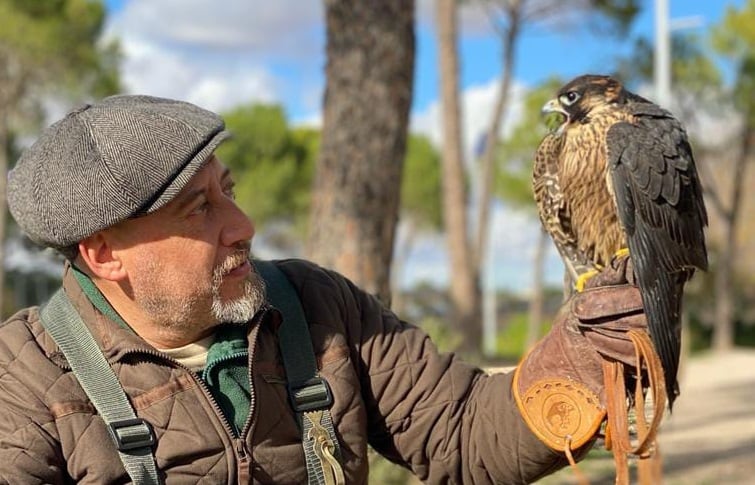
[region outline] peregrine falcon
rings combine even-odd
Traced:
[[[546,231],[550,234],[578,291],[589,276],[628,249],[633,266],[635,279],[641,291],[651,337],[664,369],[664,378],[670,408],[678,393],[677,375],[680,355],[681,324],[680,319],[683,287],[697,269],[706,270],[708,263],[703,229],[708,223],[701,186],[685,130],[670,112],[627,90],[615,78],[599,75],[582,75],[563,86],[554,98],[543,106],[543,113],[559,113],[563,120],[559,127],[544,138],[536,153],[533,175],[533,187],[540,218]]]

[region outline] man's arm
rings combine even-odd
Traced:
[[[543,434],[551,428],[562,434],[558,437],[578,460],[588,450],[605,415],[602,362],[606,357],[631,366],[636,355],[627,330],[647,331],[637,288],[626,281],[627,265],[607,268],[591,280],[589,286],[600,286],[580,294],[566,303],[554,322],[552,330],[519,365],[515,374],[486,375],[479,369],[464,363],[452,354],[440,354],[426,334],[416,327],[401,321],[375,298],[362,291],[340,275],[306,263],[291,261],[287,272],[295,274],[308,321],[329,325],[331,332],[343,333],[360,386],[358,390],[366,410],[368,441],[376,450],[391,460],[410,468],[422,481],[460,483],[527,483],[566,465],[564,446]],[[560,400],[548,399],[555,388],[547,384],[552,380],[566,380],[571,390],[586,398],[584,407],[565,407]],[[593,418],[581,432],[578,440],[571,439],[575,411]],[[589,389],[598,398],[592,399],[582,389]]]
[[[53,374],[45,374],[44,370],[53,366],[39,347],[27,322],[30,314],[21,312],[0,327],[0,483],[19,484],[53,484],[65,482],[65,465],[56,436],[56,424],[50,411],[41,400],[54,380]],[[32,311],[32,318],[37,315]]]
[[[15,484],[60,484],[65,483],[64,467],[57,444],[44,427],[30,420],[28,416],[23,415],[11,406],[0,402],[0,483]]]
[[[527,483],[564,465],[563,455],[547,447],[531,432],[522,419],[512,395],[512,374],[487,376],[479,369],[465,363],[452,354],[441,354],[423,331],[400,320],[377,300],[334,273],[328,273],[339,289],[339,304],[346,326],[347,337],[362,386],[362,395],[367,408],[369,443],[379,452],[391,460],[409,467],[421,480],[433,483],[444,482],[485,483],[489,482]]]

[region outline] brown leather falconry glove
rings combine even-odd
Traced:
[[[618,422],[626,420],[626,396],[623,374],[638,376],[639,393],[647,383],[646,375],[648,371],[657,372],[658,361],[649,338],[640,292],[634,284],[631,263],[627,257],[614,262],[588,281],[585,290],[575,295],[563,305],[555,320],[551,330],[526,356],[516,370],[513,384],[515,399],[525,421],[533,432],[549,447],[566,453],[571,458],[571,452],[594,439],[604,419],[609,415],[609,426],[620,427],[627,436],[616,449],[623,453],[637,452],[629,445],[627,425],[613,423],[612,414]],[[655,355],[655,364],[647,364]],[[656,399],[666,396],[661,391]],[[648,448],[643,442],[643,452]],[[651,443],[654,435],[647,438]],[[663,381],[662,373],[658,381]]]

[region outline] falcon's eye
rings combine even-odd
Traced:
[[[566,106],[570,106],[580,99],[580,94],[575,91],[569,91],[559,97],[559,101]]]

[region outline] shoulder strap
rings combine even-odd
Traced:
[[[273,262],[254,260],[255,267],[265,281],[268,301],[282,313],[284,321],[279,330],[279,345],[286,373],[289,398],[292,406],[297,415],[302,433],[302,442],[307,465],[309,485],[333,485],[345,483],[343,472],[339,462],[340,450],[329,409],[333,401],[331,391],[326,380],[319,375],[308,327],[298,294],[284,273]]]
[[[62,289],[59,289],[42,309],[40,316],[43,325],[61,349],[65,356],[80,384],[106,424],[118,451],[121,460],[133,483],[149,485],[160,483],[152,449],[155,439],[151,426],[145,421],[137,417],[117,377],[103,355],[96,342],[67,297]]]

